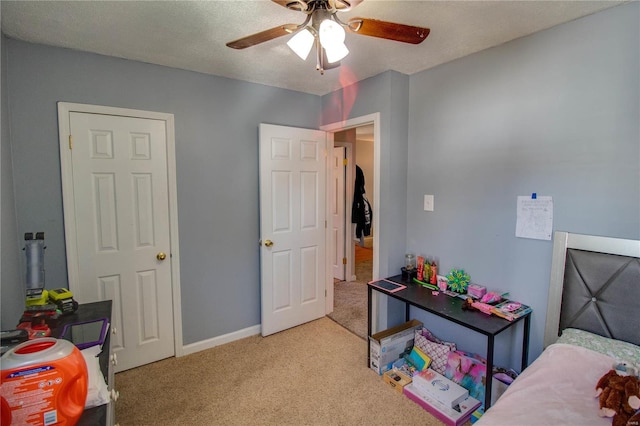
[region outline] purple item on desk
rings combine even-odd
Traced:
[[[60,335],[60,338],[71,342],[81,350],[89,347],[98,345],[102,346],[105,340],[107,331],[109,326],[109,320],[106,318],[100,318],[98,319],[84,322],[74,323],[69,323],[65,325]]]

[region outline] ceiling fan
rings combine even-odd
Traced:
[[[346,22],[341,21],[337,16],[337,12],[348,11],[365,0],[271,0],[284,7],[306,14],[306,19],[300,24],[285,24],[226,43],[227,46],[236,49],[244,49],[286,35],[295,34],[287,43],[296,54],[305,60],[315,44],[317,55],[317,63],[316,67],[322,75],[325,70],[338,67],[341,61],[350,52],[344,43],[345,35],[345,30],[351,33],[375,37],[412,44],[418,44],[425,40],[431,29],[378,20],[358,17],[350,19]]]

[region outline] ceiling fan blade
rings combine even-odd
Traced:
[[[430,29],[378,20],[357,17],[349,20],[347,24],[347,30],[353,33],[408,43],[414,44],[418,44],[425,40],[430,33]]]
[[[250,35],[227,43],[226,46],[236,49],[242,49],[256,45],[282,36],[291,34],[299,25],[294,24],[286,24],[276,27]]]

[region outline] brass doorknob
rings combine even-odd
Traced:
[[[268,247],[274,246],[273,245],[274,243],[270,240],[268,238],[265,242],[265,246]]]
[[[161,252],[157,254],[156,258],[160,261],[164,261],[166,258],[166,254],[163,252]]]

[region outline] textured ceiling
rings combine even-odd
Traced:
[[[236,0],[216,1],[12,1],[1,0],[2,33],[10,37],[32,42],[75,49],[248,81],[319,95],[388,70],[394,70],[409,75],[559,24],[623,3],[616,1],[395,1],[366,0],[351,11],[338,13],[342,20],[357,16],[431,28],[431,34],[422,44],[412,45],[348,33],[345,42],[351,52],[339,68],[327,71],[321,76],[315,69],[314,54],[303,62],[286,45],[289,35],[242,50],[234,50],[225,46],[226,42],[286,23],[298,24],[304,21],[304,15],[267,0],[251,1]]]

